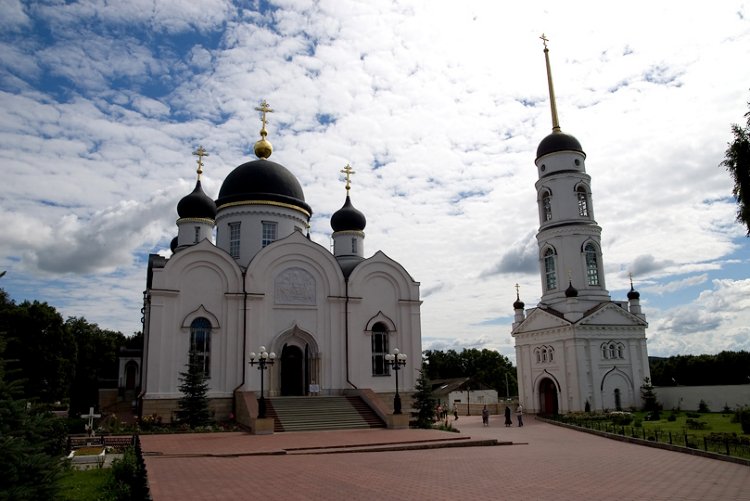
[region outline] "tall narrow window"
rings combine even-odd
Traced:
[[[381,376],[390,375],[389,367],[385,361],[385,356],[388,352],[388,333],[386,328],[382,323],[378,323],[373,326],[372,335],[372,374],[375,376]]]
[[[277,239],[277,223],[273,222],[262,222],[262,247],[265,247],[273,242]]]
[[[593,244],[589,243],[584,247],[586,265],[588,285],[595,286],[600,285],[598,264],[597,249]]]
[[[199,242],[200,234],[200,228],[199,226],[195,226],[194,229],[194,243],[198,243]]]
[[[229,225],[230,235],[229,250],[231,257],[235,259],[239,259],[240,255],[240,222],[230,222]]]
[[[353,254],[357,254],[357,240],[356,238],[352,238],[351,241],[351,251]]]
[[[190,353],[195,355],[202,363],[205,378],[210,376],[210,343],[211,325],[208,319],[201,317],[196,319],[191,323],[190,330]]]
[[[547,290],[552,290],[557,288],[557,281],[555,265],[555,253],[550,247],[545,251],[544,256],[545,282]]]
[[[543,217],[543,221],[549,221],[552,219],[551,198],[551,194],[548,190],[542,193],[542,203]]]
[[[577,197],[579,216],[586,217],[590,216],[589,215],[588,198],[588,194],[585,188],[581,186],[577,188]]]

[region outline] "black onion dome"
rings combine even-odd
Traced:
[[[171,241],[170,246],[170,250],[174,253],[177,247],[178,243],[178,237],[174,237]]]
[[[627,298],[630,300],[636,300],[640,298],[640,293],[634,289],[632,285],[630,290],[627,294]]]
[[[313,210],[305,201],[303,190],[297,179],[290,171],[280,164],[264,159],[260,159],[245,163],[235,168],[225,179],[220,190],[216,205],[220,207],[227,204],[255,201],[270,201],[293,206],[302,210],[311,215]]]
[[[518,299],[513,303],[513,308],[517,310],[518,309],[524,309],[526,304]]]
[[[202,218],[215,219],[216,215],[216,205],[214,201],[203,192],[200,180],[198,180],[194,189],[191,193],[180,200],[177,206],[177,211],[180,218]]]
[[[576,151],[585,154],[579,141],[571,135],[560,132],[553,132],[541,141],[537,149],[537,159],[549,153],[564,151]]]
[[[337,211],[333,213],[330,223],[334,232],[343,231],[363,231],[366,225],[366,219],[363,213],[354,207],[351,202],[349,195],[347,195],[344,205]]]
[[[574,298],[578,296],[578,290],[572,286],[572,282],[569,282],[569,286],[565,291],[565,296],[569,298]]]

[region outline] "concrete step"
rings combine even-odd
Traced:
[[[279,397],[266,400],[267,404],[267,416],[275,419],[275,432],[292,431],[384,427],[382,420],[358,397],[328,396],[317,396],[313,397]]]

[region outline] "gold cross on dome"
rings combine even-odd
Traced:
[[[540,38],[543,42],[545,50],[546,48],[547,50],[547,43],[549,40],[544,33],[543,33]]]
[[[517,284],[516,282],[515,287],[517,293],[517,297],[519,297],[520,291],[520,287],[518,283]]]
[[[355,173],[352,168],[348,163],[340,172],[345,174],[346,183],[345,187],[347,191],[347,193],[350,189],[350,176]]]
[[[203,164],[203,157],[209,156],[208,152],[202,147],[204,146],[199,146],[192,154],[199,157],[197,162],[198,166],[197,172],[199,179],[204,170],[202,170]]]
[[[261,112],[262,128],[262,134],[265,130],[267,123],[267,118],[266,114],[274,112],[270,107],[265,98],[261,103],[259,107],[255,107],[255,110]]]

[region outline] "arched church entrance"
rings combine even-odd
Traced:
[[[549,378],[545,378],[540,381],[539,386],[540,410],[540,414],[558,414],[559,412],[557,393],[557,387],[553,380]]]
[[[280,370],[281,387],[280,392],[282,396],[299,396],[304,395],[305,381],[305,357],[303,351],[298,346],[286,344],[283,348],[280,360],[281,365]]]

